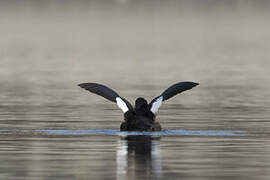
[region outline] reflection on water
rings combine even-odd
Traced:
[[[142,178],[153,179],[157,179],[162,178],[162,170],[161,151],[159,142],[158,138],[154,139],[150,136],[128,136],[123,139],[119,139],[117,150],[117,179],[138,179]]]

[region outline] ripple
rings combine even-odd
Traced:
[[[35,130],[36,133],[40,133],[50,135],[109,135],[128,136],[132,135],[137,136],[143,135],[158,136],[181,135],[200,136],[245,136],[246,134],[245,132],[241,131],[218,130],[164,130],[156,132],[151,132],[141,131],[143,132],[133,131],[125,132],[114,129],[96,129],[92,130]]]

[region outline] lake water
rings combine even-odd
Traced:
[[[136,1],[128,0],[106,1],[21,1],[0,1],[0,161],[0,179],[6,180],[23,179],[143,179],[222,179],[265,180],[270,178],[270,59],[270,26],[268,22],[270,15],[268,1],[237,0],[233,1]],[[198,87],[172,98],[161,106],[157,118],[164,129],[160,132],[149,133],[143,132],[120,132],[119,127],[123,119],[122,113],[115,104],[79,88],[77,84],[84,82],[97,82],[106,84],[114,89],[133,104],[136,98],[142,96],[149,101],[173,83],[187,80],[201,83]]]

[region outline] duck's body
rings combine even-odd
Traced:
[[[122,122],[120,128],[121,131],[161,131],[161,125],[157,122],[153,121],[151,118],[143,116],[136,116],[136,115],[131,118],[127,119],[125,119],[125,122]]]
[[[125,99],[117,94],[116,92],[109,88],[103,85],[95,83],[85,83],[79,84],[79,86],[91,92],[101,96],[111,101],[116,102],[118,106],[124,113],[124,122],[121,123],[120,130],[123,131],[159,131],[162,129],[160,124],[157,122],[155,120],[157,112],[163,101],[164,101],[176,95],[177,94],[192,88],[198,85],[198,83],[190,82],[181,82],[175,84],[171,86],[160,95],[155,98],[148,104],[144,98],[137,98],[135,102],[135,108],[133,108],[131,104]]]
[[[135,106],[134,111],[128,111],[125,113],[124,114],[124,118],[125,122],[122,123],[120,127],[120,130],[123,131],[159,131],[162,129],[159,123],[157,122],[155,122],[155,116],[151,111],[148,105],[146,100],[142,98],[138,98],[135,102]]]

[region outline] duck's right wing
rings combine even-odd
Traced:
[[[113,102],[117,103],[118,107],[125,113],[125,112],[129,111],[133,112],[133,108],[131,104],[124,98],[118,95],[115,91],[104,85],[96,83],[82,83],[77,86],[79,86],[84,89],[89,91],[93,93],[103,97]]]
[[[163,93],[152,100],[149,105],[149,110],[154,114],[156,114],[163,101],[167,100],[180,93],[187,90],[191,89],[196,86],[198,85],[198,83],[192,82],[181,82],[174,84],[165,90]]]

